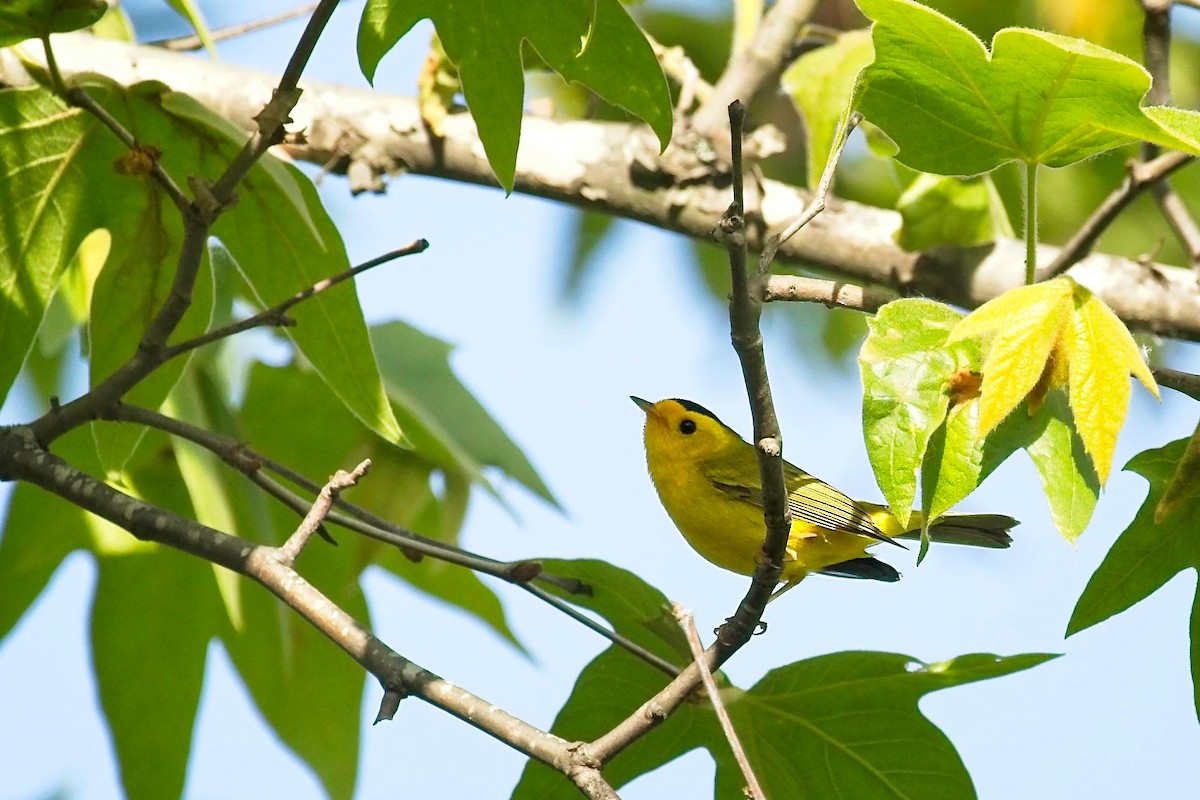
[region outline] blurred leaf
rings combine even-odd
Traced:
[[[105,14],[92,26],[92,32],[97,38],[130,43],[135,43],[137,39],[133,25],[129,16],[121,6],[114,4],[108,6]]]
[[[7,47],[27,39],[36,38],[53,33],[72,31],[87,27],[97,22],[105,13],[108,4],[102,0],[6,0],[0,7],[0,48]]]
[[[1198,425],[1191,438],[1175,472],[1156,508],[1154,520],[1156,524],[1161,522],[1183,503],[1194,499],[1200,491],[1200,425]]]
[[[1200,539],[1195,535],[1200,523],[1200,496],[1195,494],[1183,499],[1157,524],[1154,518],[1156,509],[1186,452],[1187,440],[1179,439],[1161,448],[1142,451],[1124,467],[1146,478],[1149,484],[1147,496],[1133,520],[1121,534],[1089,581],[1076,605],[1066,630],[1067,637],[1083,631],[1127,609],[1155,592],[1183,569],[1200,570]],[[1200,719],[1200,651],[1196,648],[1200,639],[1200,597],[1194,600],[1190,627],[1191,651],[1191,672],[1195,691],[1194,706]]]
[[[579,209],[572,214],[567,235],[570,240],[567,250],[569,254],[560,295],[565,302],[575,302],[580,298],[585,281],[596,265],[594,258],[596,251],[615,228],[616,218],[605,214]]]
[[[997,232],[993,224],[992,195],[985,177],[967,179],[921,174],[901,195],[896,209],[901,212],[902,224],[895,234],[896,242],[907,251],[914,252],[946,244],[971,245],[988,243],[996,238]]]
[[[868,323],[870,332],[860,351],[859,362],[863,385],[863,424],[868,453],[878,483],[901,526],[907,526],[916,493],[917,473],[931,437],[945,418],[948,406],[947,383],[957,367],[955,356],[944,347],[949,331],[959,322],[960,314],[947,306],[929,300],[905,299],[886,304]]]
[[[1200,114],[1176,109],[1139,107],[1150,85],[1150,75],[1137,63],[1086,41],[1028,29],[1007,28],[994,35],[991,52],[974,35],[954,21],[911,0],[857,0],[864,13],[874,21],[872,32],[876,59],[862,74],[857,107],[899,145],[898,160],[914,169],[945,175],[978,175],[1013,160],[1062,167],[1132,141],[1142,140],[1195,153],[1200,151]]]
[[[497,467],[552,505],[558,507],[556,500],[523,453],[457,378],[448,363],[453,346],[396,321],[372,327],[371,335],[385,379],[387,392],[415,447],[431,462],[448,470],[460,472],[488,486],[480,471],[484,465]]]
[[[643,34],[617,0],[537,0],[507,5],[503,14],[497,14],[485,0],[448,4],[425,0],[400,5],[386,0],[369,0],[361,20],[358,39],[359,60],[364,75],[372,81],[381,58],[421,19],[432,19],[448,57],[458,68],[464,94],[495,175],[506,191],[512,191],[522,114],[524,84],[521,45],[527,40],[547,64],[566,79],[586,85],[605,100],[648,122],[664,149],[670,140],[673,109],[661,68]],[[489,20],[487,36],[479,36],[480,19]]]
[[[436,33],[431,38],[430,49],[418,75],[418,104],[422,118],[434,136],[444,137],[444,122],[454,105],[454,98],[462,89],[457,70],[446,54]]]
[[[857,75],[875,57],[869,30],[855,30],[839,34],[835,42],[807,53],[796,60],[782,75],[782,86],[803,114],[807,139],[807,188],[814,189],[819,182],[833,144],[839,120],[850,103]]]
[[[191,0],[166,0],[167,4],[173,9],[191,25],[204,48],[211,57],[216,58],[215,42],[211,39],[211,34],[203,14],[198,5]]]

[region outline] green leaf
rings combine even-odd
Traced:
[[[195,31],[202,45],[209,54],[215,58],[216,54],[215,45],[203,14],[197,4],[190,0],[166,0],[167,4],[189,23]]]
[[[914,252],[945,244],[972,245],[988,243],[994,240],[997,232],[994,223],[993,200],[994,193],[986,177],[966,179],[921,174],[902,194],[897,204],[903,222],[895,235],[896,243],[906,250]]]
[[[906,797],[975,798],[971,779],[950,741],[918,708],[919,699],[931,692],[1027,670],[1056,657],[1050,654],[1028,654],[1004,657],[987,654],[964,655],[944,662],[927,664],[901,654],[870,652],[842,652],[810,659],[773,670],[747,692],[728,705],[731,719],[740,733],[749,758],[770,797],[829,797],[888,798]],[[727,748],[718,749],[717,797],[731,797],[745,783]]]
[[[107,3],[102,0],[6,0],[0,7],[0,48],[7,47],[27,39],[41,37],[48,34],[76,30],[92,25],[102,17],[107,9]]]
[[[120,153],[119,143],[95,120],[79,109],[71,108],[42,88],[0,90],[0,163],[24,165],[0,172],[0,207],[4,207],[3,236],[10,245],[0,250],[0,401],[7,394],[30,347],[60,276],[88,233],[106,225],[131,231],[137,226],[140,203],[126,195],[128,185],[115,180],[110,164]],[[95,197],[111,197],[111,202],[95,203]]]
[[[884,306],[868,324],[870,332],[860,351],[859,362],[863,385],[863,427],[869,455],[876,478],[893,512],[903,526],[907,526],[916,493],[917,471],[923,460],[930,438],[943,422],[948,408],[947,384],[957,366],[955,357],[943,346],[950,331],[959,321],[960,315],[949,307],[932,301],[911,299],[895,301]]]
[[[762,787],[768,797],[850,797],[867,799],[904,797],[975,798],[971,779],[949,739],[919,712],[918,701],[929,692],[1026,670],[1055,657],[1044,653],[1002,657],[986,654],[969,655],[930,665],[897,653],[842,652],[805,660],[771,671],[751,689],[723,688],[722,698]],[[570,740],[589,740],[615,725],[666,682],[664,677],[615,648],[609,648],[586,667],[551,730]],[[606,778],[617,787],[697,747],[706,747],[717,763],[716,797],[738,797],[745,782],[707,702],[684,703],[662,726],[629,747],[604,769]],[[541,764],[529,763],[512,797],[520,800],[571,797],[577,790],[567,781]]]
[[[970,31],[950,19],[911,0],[857,0],[862,11],[874,21],[872,32],[876,59],[862,74],[857,105],[868,120],[882,128],[900,147],[897,159],[914,169],[945,175],[978,175],[1010,161],[1065,166],[1132,141],[1143,140],[1196,154],[1200,117],[1195,112],[1147,110],[1139,106],[1150,85],[1150,76],[1138,63],[1089,42],[1030,29],[1008,28],[995,34],[990,52]]]
[[[689,645],[671,610],[671,603],[660,591],[629,571],[603,561],[590,559],[567,560],[555,559],[539,559],[543,565],[545,574],[576,579],[582,583],[581,591],[570,592],[551,584],[544,584],[544,588],[572,603],[595,612],[607,620],[618,633],[663,657],[678,664],[692,661]]]
[[[487,486],[481,471],[484,466],[497,467],[552,505],[558,505],[552,494],[523,453],[464,386],[453,372],[448,362],[453,346],[396,321],[371,328],[371,337],[383,371],[387,393],[396,406],[396,413],[417,450],[434,464],[448,470],[457,471]]]
[[[615,218],[605,214],[583,210],[576,210],[569,224],[570,245],[565,250],[569,252],[560,294],[564,301],[573,302],[579,299],[589,273],[593,272],[596,262],[594,255],[598,249],[615,229]]]
[[[152,551],[102,557],[90,625],[92,654],[100,701],[120,765],[121,781],[127,796],[133,800],[181,796],[203,678],[209,639],[216,633],[218,602],[208,565],[188,555],[157,546]],[[178,598],[173,613],[163,613],[164,598]]]
[[[983,467],[984,439],[978,434],[979,401],[975,398],[965,403],[951,407],[942,426],[937,429],[931,438],[921,464],[922,511],[925,519],[932,520],[943,514],[971,493],[984,480]]]
[[[1142,451],[1124,467],[1146,478],[1149,484],[1148,494],[1133,520],[1121,534],[1089,581],[1076,605],[1066,630],[1067,637],[1083,631],[1127,609],[1152,594],[1183,569],[1200,569],[1200,541],[1195,534],[1200,522],[1200,496],[1194,494],[1184,499],[1157,524],[1154,518],[1157,507],[1186,452],[1187,440],[1179,439],[1161,448]],[[1200,617],[1200,593],[1193,603],[1190,634],[1192,644],[1191,670],[1195,693],[1194,701],[1197,714],[1200,719],[1200,653],[1197,649],[1200,633],[1197,621]]]
[[[664,149],[671,136],[672,107],[664,76],[650,45],[618,0],[532,0],[504,3],[500,8],[488,0],[468,0],[450,4],[427,0],[408,3],[372,0],[366,5],[358,33],[359,64],[368,80],[373,80],[380,60],[421,18],[432,19],[447,55],[458,68],[464,94],[495,175],[506,190],[512,191],[522,115],[524,87],[522,44],[528,42],[548,66],[568,80],[584,84],[609,103],[622,108],[650,124]]]
[[[819,182],[833,146],[839,121],[850,102],[857,75],[875,56],[869,32],[864,29],[841,33],[833,44],[813,50],[797,59],[781,76],[782,86],[801,112],[805,122],[807,165],[807,188],[814,189]]]

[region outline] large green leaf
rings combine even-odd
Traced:
[[[372,327],[371,338],[378,355],[388,395],[396,406],[396,412],[413,444],[427,460],[445,469],[459,472],[486,485],[481,469],[485,466],[497,467],[552,505],[558,503],[523,453],[464,386],[451,369],[449,361],[454,346],[398,321]]]
[[[664,149],[671,138],[672,106],[663,73],[645,37],[617,0],[460,0],[451,3],[423,0],[403,4],[386,0],[369,0],[359,27],[358,46],[360,65],[368,80],[373,80],[380,60],[420,19],[431,18],[446,53],[458,69],[465,98],[477,125],[489,162],[501,185],[510,192],[513,186],[524,96],[522,45],[528,42],[547,65],[568,80],[582,83],[612,105],[618,106],[649,123]]]
[[[902,797],[975,798],[971,778],[949,739],[919,711],[919,700],[929,692],[1013,673],[1046,662],[1053,655],[1035,654],[1001,657],[988,654],[969,655],[930,665],[900,654],[871,652],[842,652],[801,661],[773,670],[749,690],[722,688],[722,698],[752,766],[768,797],[893,799]],[[585,668],[551,730],[569,740],[590,740],[612,728],[667,682],[662,674],[614,647],[603,652]],[[609,782],[618,787],[696,748],[705,747],[717,764],[716,798],[739,797],[745,782],[708,702],[697,700],[684,704],[658,728],[622,752],[604,771]],[[575,797],[577,790],[559,774],[531,760],[513,793],[515,800]]]
[[[1180,439],[1160,448],[1143,451],[1130,460],[1125,468],[1146,478],[1149,484],[1148,494],[1133,520],[1116,541],[1089,581],[1077,603],[1067,627],[1068,636],[1089,628],[1127,609],[1155,592],[1183,569],[1200,569],[1200,494],[1193,492],[1183,498],[1159,521],[1154,520],[1156,509],[1186,451],[1187,439]],[[1193,603],[1190,625],[1191,653],[1191,671],[1195,690],[1194,701],[1198,718],[1200,711],[1200,591]]]
[[[1062,167],[1138,139],[1194,153],[1200,152],[1200,115],[1176,109],[1144,109],[1139,105],[1150,86],[1150,76],[1140,65],[1118,54],[1085,41],[1030,29],[1008,28],[995,34],[990,52],[970,31],[943,15],[911,0],[856,0],[871,20],[876,59],[861,75],[857,106],[868,120],[882,128],[900,147],[897,159],[914,169],[944,175],[978,175],[1011,161]]]

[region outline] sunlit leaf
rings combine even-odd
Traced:
[[[910,0],[857,0],[864,13],[875,22],[871,30],[877,58],[862,74],[857,107],[901,147],[896,159],[915,169],[943,175],[978,175],[1010,161],[1065,166],[1132,141],[1142,140],[1195,153],[1200,151],[1200,114],[1178,110],[1143,109],[1140,104],[1150,85],[1150,75],[1134,61],[1086,41],[1030,29],[1008,28],[996,33],[990,50],[964,27],[933,10]]]

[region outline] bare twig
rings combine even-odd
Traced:
[[[780,246],[787,241],[825,209],[827,197],[846,144],[852,131],[862,120],[861,113],[853,112],[846,117],[844,129],[838,132],[837,146],[830,154],[813,197],[803,212],[778,235],[769,237],[760,255],[758,265],[759,271],[766,271],[775,257]]]
[[[721,698],[719,689],[711,672],[707,667],[704,651],[692,614],[677,602],[673,607],[673,614],[686,635],[695,663],[700,672],[701,680],[735,758],[746,780],[749,796],[755,800],[765,800],[765,795],[742,746]]]
[[[269,147],[282,141],[285,123],[289,121],[289,113],[299,99],[301,91],[298,87],[298,82],[322,32],[337,5],[339,0],[320,0],[291,57],[269,102],[255,118],[259,128],[234,158],[224,173],[211,187],[212,195],[221,203],[230,201],[236,187]]]
[[[52,86],[56,92],[71,104],[88,112],[107,128],[131,151],[139,150],[142,146],[128,129],[102,106],[82,87],[67,85],[59,69],[56,56],[48,36],[44,36],[42,42],[48,71]],[[190,200],[161,166],[157,157],[148,155],[148,172],[170,198],[178,210],[185,213],[190,205]]]
[[[369,469],[371,463],[369,459],[362,461],[352,472],[338,470],[324,486],[299,526],[278,550],[277,559],[283,564],[290,567],[316,532],[330,511],[339,494],[346,489],[357,484]]]
[[[312,13],[317,7],[318,3],[311,3],[270,16],[239,23],[210,31],[210,38],[214,43],[234,38],[277,25]],[[148,42],[147,44],[175,52],[187,52],[201,49],[204,45],[199,36],[196,34],[168,39]]]
[[[1038,281],[1059,275],[1081,260],[1091,251],[1099,237],[1116,218],[1141,192],[1194,160],[1193,156],[1177,151],[1162,155],[1145,164],[1130,163],[1129,174],[1120,186],[1109,195],[1062,248],[1051,262],[1038,271]]]
[[[368,270],[401,257],[425,252],[429,245],[425,239],[420,239],[406,246],[379,256],[317,283],[312,286],[298,292],[283,302],[245,319],[235,322],[164,349],[161,356],[164,361],[206,345],[254,328],[266,326],[287,326],[294,324],[286,314],[291,308],[304,301]]]
[[[802,276],[782,275],[771,275],[768,280],[764,302],[785,301],[818,302],[830,307],[840,307],[870,313],[874,313],[883,305],[902,296],[891,290],[860,286],[843,282]]]

